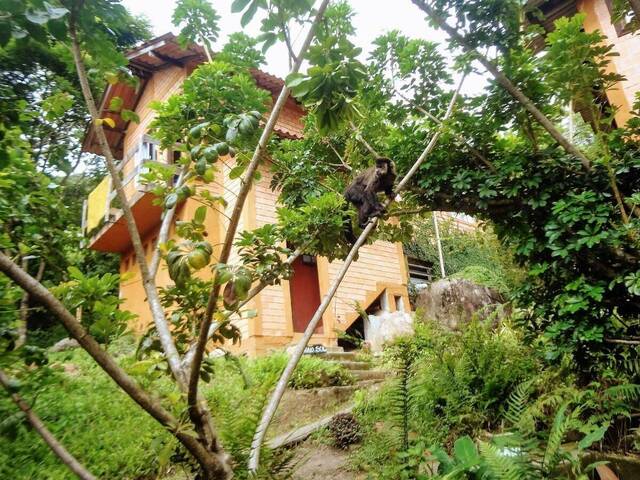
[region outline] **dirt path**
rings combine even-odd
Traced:
[[[296,449],[296,454],[294,462],[299,462],[293,476],[293,480],[318,480],[322,479],[341,480],[360,480],[365,478],[363,474],[359,474],[349,470],[348,465],[348,451],[338,449],[309,440]]]

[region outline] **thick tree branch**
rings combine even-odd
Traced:
[[[378,222],[378,217],[373,217],[362,232],[349,253],[335,279],[309,323],[303,336],[294,349],[264,411],[260,422],[255,432],[251,447],[249,462],[249,470],[254,472],[258,470],[260,459],[260,451],[268,428],[273,418],[293,372],[299,362],[308,343],[324,313],[327,309],[358,252],[360,247],[365,243],[369,235],[375,228]],[[396,194],[402,191],[426,159],[435,146],[443,130],[447,120],[451,117],[457,99],[465,77],[463,76],[452,98],[443,120],[443,124],[438,127],[431,140],[422,153],[404,177],[398,184],[394,190]],[[393,200],[393,198],[388,198],[384,205],[386,211]]]
[[[472,54],[474,58],[482,64],[486,70],[490,72],[499,84],[527,110],[554,139],[561,146],[570,154],[574,156],[579,160],[586,171],[590,171],[591,167],[591,162],[580,150],[557,130],[551,121],[534,105],[532,101],[501,72],[490,60],[468,44],[463,36],[443,18],[436,13],[426,0],[411,0],[416,6],[422,10],[443,30],[447,33],[449,37],[462,47],[464,51]]]
[[[0,368],[0,383],[6,390],[12,400],[16,405],[25,415],[28,421],[37,433],[41,436],[44,441],[68,468],[79,478],[83,480],[96,480],[96,477],[85,468],[60,442],[47,428],[38,416],[34,413],[29,405],[16,393],[12,392],[10,378]]]
[[[152,397],[137,384],[96,341],[54,295],[27,273],[20,268],[4,254],[0,252],[0,270],[45,307],[48,311],[59,319],[71,337],[77,340],[80,345],[114,381],[125,392],[142,408],[161,424],[171,431],[175,436],[194,457],[207,472],[219,472],[218,478],[226,478],[226,469],[218,456],[210,453],[204,447],[193,435],[179,428],[179,421],[161,406],[158,400]]]
[[[113,156],[102,126],[99,121],[99,114],[89,84],[77,35],[73,12],[69,22],[69,29],[72,42],[72,52],[82,91],[94,125],[96,135],[118,196],[140,270],[144,289],[158,336],[171,371],[179,388],[183,391],[187,391],[187,382],[181,364],[180,356],[175,345],[159,296],[154,277],[150,273],[140,235],[130,206]],[[207,455],[197,458],[207,476],[213,476],[217,478],[228,478],[231,474],[231,467],[229,463],[229,457],[224,452],[215,431],[208,408],[205,402],[200,402],[198,417],[199,421],[194,424],[202,442],[201,447],[206,444]],[[207,460],[204,464],[201,460]]]
[[[130,206],[112,153],[102,126],[99,121],[100,117],[89,83],[77,35],[76,28],[72,15],[69,24],[70,35],[72,40],[71,45],[74,60],[82,92],[91,117],[94,130],[119,200],[140,270],[143,284],[156,329],[170,368],[181,390],[186,391],[186,381],[180,367],[180,357],[172,337],[158,294],[154,279],[150,274],[141,238],[137,228],[135,219]]]
[[[289,96],[290,91],[285,83],[268,119],[252,157],[245,172],[226,233],[221,253],[219,259],[219,263],[226,263],[230,256],[235,236],[246,198],[251,188],[254,175],[260,163],[262,156],[266,149],[268,141],[274,129],[279,116]],[[200,369],[208,338],[213,315],[216,309],[221,286],[217,281],[217,272],[214,276],[214,285],[210,293],[205,317],[201,325],[194,357],[190,370],[188,394],[188,401],[191,417],[194,423],[198,423],[197,395]],[[298,73],[303,60],[314,36],[316,27],[320,22],[329,3],[329,0],[322,0],[314,20],[300,49],[293,67],[290,73]]]
[[[23,346],[27,341],[28,321],[29,293],[23,290],[23,293],[20,304],[20,322],[18,328],[18,338],[16,341],[16,348]],[[44,274],[46,263],[43,257],[41,257],[39,264],[37,273],[35,278],[39,282],[41,281]],[[29,256],[25,256],[22,260],[22,266],[23,270],[28,271]]]

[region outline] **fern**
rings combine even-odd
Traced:
[[[489,475],[497,480],[523,480],[530,477],[530,473],[527,468],[518,457],[504,455],[495,445],[488,443],[480,442],[480,451]]]
[[[391,394],[391,400],[392,414],[399,426],[400,430],[400,443],[403,451],[407,451],[409,447],[409,432],[410,400],[410,379],[411,361],[407,358],[403,358],[400,366],[398,369],[398,378],[397,383]]]
[[[524,382],[516,386],[507,399],[507,409],[504,416],[514,426],[520,424],[527,409],[532,381],[532,380]]]
[[[561,448],[562,442],[571,424],[571,417],[566,415],[566,412],[568,408],[568,401],[560,407],[554,418],[553,424],[550,432],[543,458],[543,468],[547,471],[552,471],[557,467],[561,457]]]
[[[637,400],[640,396],[640,385],[636,384],[622,384],[607,388],[604,393],[605,396],[613,399],[620,400],[630,401]]]

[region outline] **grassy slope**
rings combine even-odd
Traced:
[[[26,399],[34,403],[34,410],[67,448],[99,478],[133,479],[143,477],[154,477],[160,471],[159,458],[169,459],[175,445],[171,437],[133,402],[79,349],[69,352],[50,355],[52,364],[57,364],[59,373],[46,385],[40,388],[36,395],[24,393]],[[203,389],[213,409],[224,442],[235,456],[242,456],[243,444],[249,441],[266,392],[276,379],[285,362],[284,356],[277,355],[255,361],[242,360],[241,364],[252,386],[246,389],[237,364],[219,359],[215,365],[213,381]],[[20,423],[2,432],[3,419],[15,417],[16,409],[5,396],[0,396],[0,478],[23,479],[61,479],[74,478],[63,464],[54,456],[36,433]],[[352,382],[351,376],[336,364],[306,357],[295,377],[297,387],[304,388],[333,384],[348,384]],[[179,397],[159,371],[148,372],[149,363],[135,363],[131,356],[120,356],[120,362],[144,385],[153,382],[152,390],[161,391],[174,399],[174,410],[177,417],[182,409]]]

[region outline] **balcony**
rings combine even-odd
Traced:
[[[120,253],[127,252],[131,247],[130,237],[119,201],[117,194],[112,185],[111,177],[107,175],[88,196],[84,204],[82,225],[84,234],[89,238],[89,247],[94,250],[105,252]],[[152,204],[155,196],[150,192],[151,186],[141,183],[141,175],[146,169],[149,163],[160,163],[150,160],[143,161],[137,164],[130,159],[119,167],[125,192],[139,231],[142,238],[151,233],[160,223],[162,207]]]

